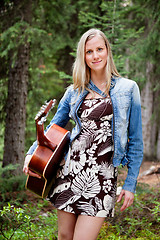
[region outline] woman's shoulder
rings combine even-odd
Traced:
[[[76,89],[74,89],[74,85],[72,84],[71,84],[66,88],[66,92],[69,93],[77,93],[79,91]]]
[[[116,84],[118,88],[125,89],[123,90],[127,89],[130,90],[128,89],[132,90],[134,87],[138,87],[137,83],[136,82],[136,81],[130,79],[125,77],[118,77],[116,80]]]
[[[118,77],[117,82],[120,82],[124,84],[128,84],[133,85],[137,83],[133,80],[125,77],[120,76],[122,77]]]
[[[73,99],[78,96],[78,91],[76,88],[75,90],[73,84],[72,84],[70,85],[66,88],[66,89],[62,99],[62,101],[68,101],[69,103],[72,102]]]

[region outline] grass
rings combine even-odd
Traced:
[[[0,239],[9,239],[18,240],[22,239],[26,240],[29,239],[50,240],[57,239],[57,218],[56,211],[53,209],[50,211],[47,210],[48,206],[48,203],[44,200],[40,200],[35,204],[34,205],[31,203],[23,204],[22,207],[18,207],[9,203],[8,202],[8,206],[3,207],[3,208],[0,213],[0,219],[1,225],[0,229],[1,233]]]
[[[114,218],[106,220],[102,228],[98,237],[98,240],[102,239],[113,240],[139,239],[140,240],[144,239],[149,240],[160,240],[160,201],[159,203],[160,191],[158,190],[150,188],[142,184],[138,186],[137,191],[133,205],[131,206],[123,212],[120,212],[119,207],[120,206],[116,206]]]
[[[0,207],[0,240],[10,239],[15,240],[25,240],[29,239],[48,240],[57,240],[58,229],[57,226],[57,218],[56,211],[48,201],[40,199],[33,194],[25,190],[20,188],[17,192],[13,191],[4,192],[6,191],[3,187],[3,194],[0,194],[0,198],[1,202]],[[159,240],[160,238],[159,231],[160,233],[160,190],[151,188],[147,185],[143,184],[138,184],[137,191],[133,205],[123,212],[120,212],[120,204],[116,204],[115,213],[114,218],[107,219],[103,225],[97,239],[100,240],[124,240],[128,239],[149,240]],[[0,185],[4,185],[2,181]]]

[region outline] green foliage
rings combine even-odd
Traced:
[[[5,201],[5,194],[9,192],[20,191],[24,189],[25,184],[26,176],[21,174],[17,176],[14,176],[12,173],[12,171],[16,169],[19,165],[18,164],[14,165],[10,164],[3,168],[2,167],[0,163],[0,195],[2,199],[1,200]],[[2,202],[1,203],[2,205]]]
[[[84,10],[80,12],[79,17],[80,15],[80,20],[83,24],[84,28],[88,29],[89,28],[98,28],[102,30],[106,35],[111,44],[113,53],[114,60],[118,70],[122,75],[128,75],[128,70],[126,67],[126,62],[128,57],[128,53],[131,54],[130,49],[143,31],[143,27],[138,29],[135,29],[129,26],[126,26],[126,19],[124,18],[124,14],[127,10],[127,6],[124,6],[123,1],[103,1],[99,3],[100,13],[96,14],[90,9],[87,11]]]
[[[102,228],[98,237],[98,240],[102,239],[104,240],[113,239],[117,240],[136,239],[159,240],[159,234],[160,228],[159,224],[160,212],[160,204],[158,200],[159,198],[159,192],[156,190],[152,190],[144,185],[144,190],[142,191],[143,186],[141,184],[141,193],[137,193],[135,196],[134,204],[123,212],[120,212],[118,204],[117,203],[116,208],[115,215],[113,219],[107,219]]]
[[[151,209],[151,211],[153,214],[157,222],[160,222],[160,202],[158,201],[153,201],[154,206],[155,205],[153,209]]]
[[[0,219],[1,225],[0,230],[2,235],[1,235],[0,239],[12,239],[16,240],[21,239],[31,239],[36,238],[41,239],[43,240],[44,238],[49,240],[52,239],[57,239],[57,218],[55,212],[47,212],[44,214],[42,214],[38,211],[40,206],[34,207],[34,212],[32,206],[25,205],[24,208],[18,208],[8,203],[8,206],[4,206],[2,210],[0,210]],[[33,215],[30,215],[30,209],[32,210],[31,213]]]
[[[130,17],[128,20],[127,24],[131,26],[132,28],[137,29],[143,28],[144,29],[143,34],[141,34],[139,38],[135,41],[134,48],[132,48],[132,53],[130,57],[131,69],[130,75],[134,75],[140,78],[142,77],[142,72],[145,77],[145,78],[142,79],[145,80],[147,73],[146,70],[146,63],[149,62],[155,65],[154,74],[155,75],[151,78],[154,78],[154,76],[158,76],[160,72],[160,68],[157,64],[159,61],[160,42],[159,38],[160,24],[160,18],[159,14],[160,8],[160,2],[158,1],[147,0],[147,1],[141,0],[143,1],[136,1],[138,0],[134,1],[132,5],[128,6],[127,10],[125,14]],[[155,85],[159,84],[158,83],[158,82],[155,77]]]
[[[4,127],[5,111],[4,107],[6,103],[7,93],[7,86],[6,84],[8,79],[9,63],[12,62],[12,66],[15,64],[17,57],[19,47],[27,43],[30,45],[29,74],[28,94],[27,115],[26,138],[26,151],[35,138],[35,133],[34,118],[41,105],[47,100],[54,98],[60,99],[64,91],[64,88],[69,84],[71,77],[61,68],[67,65],[68,59],[69,53],[74,43],[74,38],[69,34],[76,28],[75,24],[73,28],[71,19],[73,14],[75,14],[75,7],[70,0],[65,1],[51,2],[42,1],[34,2],[32,4],[32,20],[30,24],[24,21],[18,10],[14,9],[14,3],[5,5],[5,19],[8,18],[8,23],[10,18],[9,13],[10,8],[15,11],[15,20],[11,26],[6,24],[6,22],[3,17],[4,22],[0,26],[0,58],[3,59],[3,67],[6,62],[5,69],[0,69],[0,71],[4,71],[4,76],[1,82],[1,88],[2,94],[0,94],[1,105],[0,103],[1,116],[2,130]],[[66,18],[66,21],[61,17],[63,13]],[[69,31],[68,30],[68,24],[70,24]],[[2,8],[2,14],[4,9]],[[3,143],[1,144],[3,148]]]
[[[14,51],[14,58],[16,57],[17,51],[16,51],[20,45],[24,44],[26,40],[25,39],[26,37],[25,30],[23,29],[27,28],[28,24],[27,23],[22,21],[23,22],[18,22],[16,23],[5,31],[1,33],[0,38],[0,57],[3,58],[3,57],[7,58],[9,57],[9,53],[10,51]]]
[[[135,196],[135,200],[133,205],[123,212],[120,212],[120,208],[119,204],[116,204],[115,215],[113,218],[107,219],[103,225],[99,234],[97,240],[125,240],[129,239],[134,240],[134,239],[145,240],[159,240],[159,232],[160,228],[159,224],[160,220],[159,201],[159,191],[144,186],[144,191],[143,189],[143,185],[141,185],[141,193],[137,192]],[[34,197],[30,199],[31,195],[26,196],[24,197],[25,203],[19,202],[15,199],[10,200],[7,206],[3,206],[2,210],[0,212],[0,220],[1,226],[0,230],[2,234],[0,239],[11,239],[15,240],[22,239],[35,239],[33,238],[50,240],[51,239],[57,239],[57,217],[56,212],[48,201]]]
[[[29,73],[27,112],[26,139],[26,152],[36,137],[34,118],[41,105],[47,100],[55,97],[58,102],[64,92],[66,87],[71,83],[71,68],[74,60],[76,44],[82,33],[92,27],[96,27],[105,32],[112,46],[114,60],[120,74],[135,80],[143,87],[146,80],[146,62],[149,61],[154,64],[154,71],[151,76],[153,80],[153,91],[156,93],[160,88],[159,80],[160,68],[158,63],[160,59],[159,48],[160,45],[159,34],[160,19],[159,14],[160,5],[159,1],[145,0],[124,1],[120,0],[114,1],[86,0],[70,1],[72,0],[46,1],[42,0],[32,1],[32,11],[30,24],[24,20],[19,11],[15,12],[15,19],[10,19],[10,10],[14,10],[14,1],[6,0],[4,4],[5,8],[2,8],[0,15],[2,20],[0,24],[0,72],[1,76],[0,83],[0,116],[1,130],[0,134],[1,138],[0,143],[0,160],[2,159],[3,151],[3,140],[5,121],[5,108],[7,96],[7,85],[10,60],[14,66],[16,61],[18,48],[27,42],[30,46]],[[53,114],[50,114],[48,119],[56,112],[53,109]],[[155,110],[158,114],[158,110],[155,106]],[[11,20],[12,24],[9,24]]]
[[[63,94],[64,90],[65,90],[64,81],[65,80],[67,86],[67,83],[71,81],[71,77],[67,74],[61,71],[54,69],[54,65],[49,63],[46,65],[41,65],[32,71],[32,84],[28,87],[33,89],[29,89],[27,105],[27,120],[26,125],[27,123],[26,130],[26,151],[36,138],[36,128],[35,124],[34,119],[41,106],[43,105],[46,100],[48,101],[55,98],[57,102],[58,103]],[[57,106],[57,104],[55,107],[50,113],[47,119],[47,121],[45,125],[46,126],[52,118],[56,110]]]
[[[2,210],[0,210],[0,215],[1,229],[2,239],[13,239],[13,238],[15,234],[18,229],[18,232],[21,228],[22,232],[24,228],[26,235],[28,235],[30,228],[31,222],[31,218],[27,215],[25,213],[23,209],[21,208],[17,208],[13,206],[11,206],[8,202],[8,207],[4,206]],[[6,234],[5,235],[6,229],[8,230]],[[16,238],[14,238],[14,239],[18,239]]]

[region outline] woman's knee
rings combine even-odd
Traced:
[[[97,237],[101,228],[101,227],[104,222],[105,218],[99,217],[94,217],[82,215],[80,215],[77,219],[76,225],[75,227],[73,239],[76,240],[93,240],[97,239]]]
[[[60,230],[58,232],[58,240],[73,240],[73,232],[70,231]]]
[[[58,210],[58,240],[73,240],[74,231],[77,218],[75,214],[68,213],[60,210]]]

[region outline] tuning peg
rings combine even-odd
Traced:
[[[43,122],[47,121],[46,120],[46,117],[42,117],[41,120]]]
[[[36,122],[40,117],[42,119],[38,121],[38,124],[41,124],[46,121],[49,111],[54,107],[56,103],[56,99],[52,99],[54,100],[50,100],[49,102],[45,101],[45,104],[43,104],[35,118]],[[49,106],[49,109],[46,108]],[[45,114],[45,118],[44,116]]]
[[[56,103],[56,99],[53,99],[52,108],[54,107]]]

